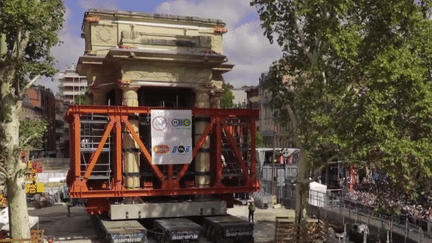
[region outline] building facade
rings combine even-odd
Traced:
[[[257,123],[257,131],[261,133],[263,137],[264,143],[264,147],[272,148],[275,142],[274,146],[280,148],[289,148],[294,146],[289,142],[287,129],[281,125],[275,117],[270,103],[271,99],[270,93],[263,88],[261,84],[258,86],[246,86],[239,88],[234,88],[231,90],[234,96],[233,102],[236,108],[259,109],[260,111],[260,117]]]
[[[259,87],[257,86],[251,86],[244,92],[246,92],[247,100],[247,108],[250,109],[260,109],[260,104],[259,91]]]
[[[247,108],[247,97],[246,90],[249,88],[247,87],[243,87],[239,88],[232,88],[231,90],[234,96],[234,98],[233,103],[235,108]]]
[[[20,114],[19,117],[20,120],[29,119],[34,120],[38,120],[42,119],[42,111],[40,107],[39,96],[39,94],[36,89],[31,88],[26,91],[26,93],[22,105],[22,109]]]
[[[56,157],[59,158],[68,158],[69,156],[69,135],[66,131],[68,126],[68,124],[64,119],[68,106],[68,102],[64,101],[60,99],[56,99],[55,114],[56,139]]]
[[[50,89],[43,86],[37,85],[39,86],[34,86],[26,91],[26,94],[23,101],[22,109],[20,115],[20,120],[28,119],[35,120],[41,120],[43,119],[47,121],[47,130],[45,135],[43,139],[44,140],[42,148],[38,149],[34,149],[31,153],[31,156],[36,157],[55,157],[56,143],[56,128],[55,105],[55,99],[54,95]]]
[[[73,66],[68,67],[66,71],[60,74],[59,81],[59,87],[60,99],[70,104],[74,103],[77,96],[82,95],[86,93],[88,89],[88,85],[87,80],[85,76],[81,76],[76,73],[74,64]]]
[[[260,131],[263,137],[265,147],[271,147],[290,148],[295,146],[289,142],[289,137],[288,130],[278,122],[278,119],[274,117],[274,112],[271,106],[271,94],[260,85],[259,87],[258,85],[260,113],[259,123]]]

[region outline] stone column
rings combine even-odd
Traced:
[[[210,138],[208,135],[203,145],[196,155],[195,158],[195,171],[196,173],[195,180],[197,187],[202,188],[210,187]],[[196,102],[195,107],[200,108],[210,108],[210,102],[209,93],[207,89],[196,89]],[[205,129],[209,122],[205,120],[199,120],[199,117],[195,122],[195,141],[198,141]]]
[[[124,162],[123,167],[123,171],[127,174],[124,178],[124,186],[128,189],[140,189],[139,164],[140,164],[139,149],[138,145],[133,138],[133,137],[129,130],[125,126],[123,133],[123,158]],[[123,99],[122,103],[124,106],[137,107],[138,105],[138,94],[137,92],[138,88],[126,86],[127,87],[122,87],[123,93]],[[129,116],[129,121],[136,132],[139,133],[139,119],[137,115],[135,116]]]
[[[220,98],[224,91],[223,89],[216,89],[211,92],[210,101],[211,108],[221,108],[220,99]]]

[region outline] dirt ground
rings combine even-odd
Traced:
[[[39,228],[45,230],[45,236],[53,236],[56,242],[92,243],[99,243],[97,236],[89,217],[82,207],[71,207],[71,217],[67,217],[67,210],[65,205],[56,205],[54,206],[38,209],[30,209],[29,214],[33,216],[39,216]],[[275,228],[275,216],[286,217],[293,217],[295,211],[281,208],[279,209],[261,209],[257,208],[255,212],[255,218],[254,237],[256,243],[267,243],[274,240]],[[244,205],[236,206],[234,208],[228,209],[228,213],[248,221],[248,207]],[[208,241],[204,239],[200,243],[208,243]],[[151,240],[149,243],[156,242]]]

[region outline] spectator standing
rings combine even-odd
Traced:
[[[253,224],[254,220],[255,204],[253,198],[249,203],[248,207],[249,211],[249,222],[252,222]]]
[[[69,200],[68,200],[66,204],[67,210],[67,216],[70,217],[71,207]]]

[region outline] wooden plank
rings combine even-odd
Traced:
[[[31,238],[24,238],[6,239],[1,239],[0,241],[1,243],[6,242],[4,243],[21,242],[27,242],[38,243],[42,243],[43,241],[43,236],[44,230],[31,230]]]
[[[326,230],[328,226],[322,221],[312,222],[305,225],[299,227],[294,224],[288,217],[276,217],[275,239],[277,243],[282,243],[286,242],[295,243],[311,242],[318,239],[327,239],[328,235]]]
[[[6,239],[0,240],[0,242],[21,242],[28,241],[33,242],[31,238],[17,238],[13,239]]]

